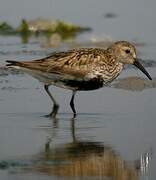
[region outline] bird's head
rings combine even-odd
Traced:
[[[130,43],[126,41],[118,41],[114,43],[108,48],[111,52],[115,58],[116,60],[117,61],[123,64],[131,64],[135,66],[139,69],[151,80],[152,80],[151,76],[149,74],[139,61],[137,58],[136,54],[136,50],[134,46]]]

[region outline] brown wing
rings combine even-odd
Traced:
[[[102,49],[85,48],[83,49],[75,49],[64,52],[54,53],[49,56],[48,57],[37,60],[26,62],[16,62],[17,67],[18,66],[41,71],[51,73],[69,75],[79,77],[85,77],[83,76],[89,73],[101,62],[102,56],[104,54]],[[13,63],[12,61],[8,61],[8,62]],[[12,64],[10,65],[14,65],[16,64]]]
[[[96,67],[98,66],[102,58],[102,49],[95,49],[89,48],[90,49],[83,48],[85,49],[77,49],[68,51],[66,56],[61,57],[61,56],[58,57],[56,61],[51,61],[51,56],[48,60],[50,64],[47,70],[47,72],[53,73],[57,73],[79,77],[83,77],[89,73]]]

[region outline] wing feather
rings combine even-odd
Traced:
[[[75,49],[64,52],[53,53],[50,55],[44,58],[27,62],[27,61],[17,63],[17,61],[14,62],[16,62],[15,66],[17,66],[27,68],[31,70],[35,70],[45,72],[54,74],[58,74],[82,78],[86,75],[92,72],[92,70],[96,68],[100,63],[102,58],[105,59],[103,49],[89,48],[86,48],[82,49]],[[13,61],[10,62],[12,62],[11,64],[13,67]]]

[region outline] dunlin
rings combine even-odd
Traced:
[[[140,63],[136,56],[136,50],[134,46],[130,43],[126,41],[117,41],[110,46],[106,49],[95,48],[91,48],[75,49],[64,52],[53,53],[47,57],[40,59],[27,62],[27,61],[23,62],[8,60],[7,66],[22,70],[22,71],[27,73],[42,82],[46,91],[51,99],[54,105],[53,106],[52,111],[48,116],[56,116],[59,106],[58,104],[48,89],[50,85],[54,85],[63,88],[72,90],[72,97],[70,103],[71,108],[73,112],[74,117],[76,116],[76,112],[74,104],[74,98],[77,91],[81,91],[94,90],[102,87],[113,81],[122,71],[125,64],[131,64],[135,66],[139,69],[151,80],[153,80],[149,74],[145,69]]]

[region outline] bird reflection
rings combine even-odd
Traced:
[[[36,157],[40,163],[37,167],[34,168],[35,171],[49,175],[63,176],[64,177],[80,178],[80,179],[89,177],[103,179],[103,178],[107,179],[122,180],[135,180],[139,179],[139,173],[141,172],[142,168],[147,169],[148,165],[147,160],[150,156],[150,153],[146,153],[140,156],[140,158],[135,161],[131,163],[124,161],[116,151],[112,149],[112,147],[104,144],[100,142],[86,141],[79,140],[76,136],[75,119],[71,118],[71,131],[72,141],[69,143],[64,143],[61,145],[52,145],[52,140],[56,137],[52,136],[48,140],[45,145],[45,149],[36,155]],[[58,119],[55,118],[54,125],[58,124]],[[59,127],[54,126],[53,125],[54,129]]]

